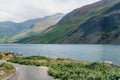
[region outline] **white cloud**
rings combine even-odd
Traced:
[[[90,3],[92,3],[96,1],[99,1],[97,0],[0,0],[0,21],[7,20],[17,21],[21,21],[34,18],[42,17],[56,13],[60,12],[63,13],[67,13],[73,10],[74,9]]]

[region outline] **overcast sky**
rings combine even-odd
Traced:
[[[0,0],[0,21],[6,21],[11,20],[16,22],[20,22],[28,19],[31,19],[43,17],[49,15],[51,15],[57,13],[65,13],[65,14],[73,10],[73,9],[81,7],[81,6],[89,4],[100,0]]]

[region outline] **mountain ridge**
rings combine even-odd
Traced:
[[[11,21],[1,21],[0,24],[0,43],[10,43],[20,39],[23,38],[33,35],[39,33],[38,30],[39,32],[39,28],[38,27],[35,31],[34,29],[34,32],[30,32],[28,33],[28,30],[33,29],[36,25],[38,23],[44,21],[44,22],[48,20],[48,21],[52,21],[51,22],[52,23],[48,22],[50,23],[46,26],[49,27],[52,25],[56,24],[57,22],[58,21],[65,15],[61,13],[57,13],[53,15],[52,15],[42,18],[38,18],[25,21],[19,23]],[[43,27],[46,25],[44,24],[41,26]],[[53,24],[52,20],[54,20],[54,22]],[[38,31],[36,31],[37,29]],[[27,33],[25,33],[26,31]],[[23,34],[24,33],[26,34]]]
[[[10,42],[14,42],[18,41],[27,37],[29,37],[34,36],[34,35],[39,33],[39,34],[43,32],[45,30],[56,24],[64,15],[63,13],[57,13],[50,16],[47,16],[43,18],[38,22],[31,28],[28,30],[26,30],[26,31],[16,35],[12,37]],[[29,35],[30,35],[31,36],[29,36]]]
[[[58,22],[59,23],[55,25],[53,29],[47,32],[42,33],[44,34],[39,34],[28,39],[22,40],[21,39],[20,43],[59,43],[70,44],[75,43],[79,44],[80,43],[85,44],[89,43],[90,44],[112,44],[117,43],[115,44],[120,44],[120,34],[119,36],[120,31],[119,27],[120,19],[119,20],[120,16],[120,1],[118,0],[102,0],[95,3],[79,8],[76,9],[69,13]]]

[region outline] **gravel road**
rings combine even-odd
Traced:
[[[16,64],[13,64],[13,65],[16,69],[16,73],[9,79],[7,80],[57,80],[48,75],[47,70],[49,69],[46,67],[42,67],[28,66]]]

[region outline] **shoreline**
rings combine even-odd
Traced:
[[[7,62],[11,62],[14,68],[15,66],[17,73],[18,75],[19,73],[20,68],[19,66],[21,66],[21,71],[23,67],[23,72],[21,75],[16,76],[16,73],[14,76],[14,73],[10,75],[7,77],[5,78],[9,78],[8,80],[12,79],[12,78],[16,79],[18,76],[22,76],[22,74],[25,73],[27,74],[27,71],[31,70],[30,66],[31,67],[35,68],[39,67],[41,67],[43,66],[48,67],[48,74],[56,79],[56,78],[59,79],[64,80],[64,78],[69,80],[69,76],[72,76],[74,75],[72,73],[76,74],[75,75],[73,78],[74,80],[76,75],[77,77],[78,78],[81,76],[76,73],[80,73],[82,71],[85,73],[80,74],[84,76],[84,80],[90,77],[90,75],[94,75],[97,79],[98,75],[96,75],[98,72],[101,73],[99,76],[104,77],[105,80],[107,78],[103,75],[107,75],[104,71],[109,73],[109,77],[110,79],[110,75],[114,75],[111,73],[111,71],[115,73],[116,74],[120,73],[119,72],[120,68],[114,64],[114,63],[110,61],[94,62],[83,61],[71,59],[60,58],[56,58],[56,59],[43,56],[31,56],[27,57],[21,56],[12,56],[8,58],[7,57]],[[85,77],[85,76],[88,72],[91,74],[87,76],[89,77]],[[33,70],[30,74],[30,75],[34,73],[34,72]],[[24,79],[25,78],[26,80],[25,76],[21,77]],[[28,80],[31,78],[29,77],[26,79]],[[15,65],[17,65],[20,65],[16,67],[18,68],[16,68]],[[35,69],[35,71],[38,71],[38,69]],[[34,77],[37,75],[32,76]],[[91,78],[94,79],[94,77]],[[72,74],[67,74],[70,73]],[[64,76],[67,75],[68,75],[68,76]],[[10,53],[9,51],[8,53]],[[40,68],[42,69],[44,68]],[[96,74],[94,74],[95,72]],[[25,66],[27,67],[24,67]],[[38,67],[35,67],[36,66]],[[25,69],[25,72],[24,71]],[[116,71],[118,72],[115,72]]]

